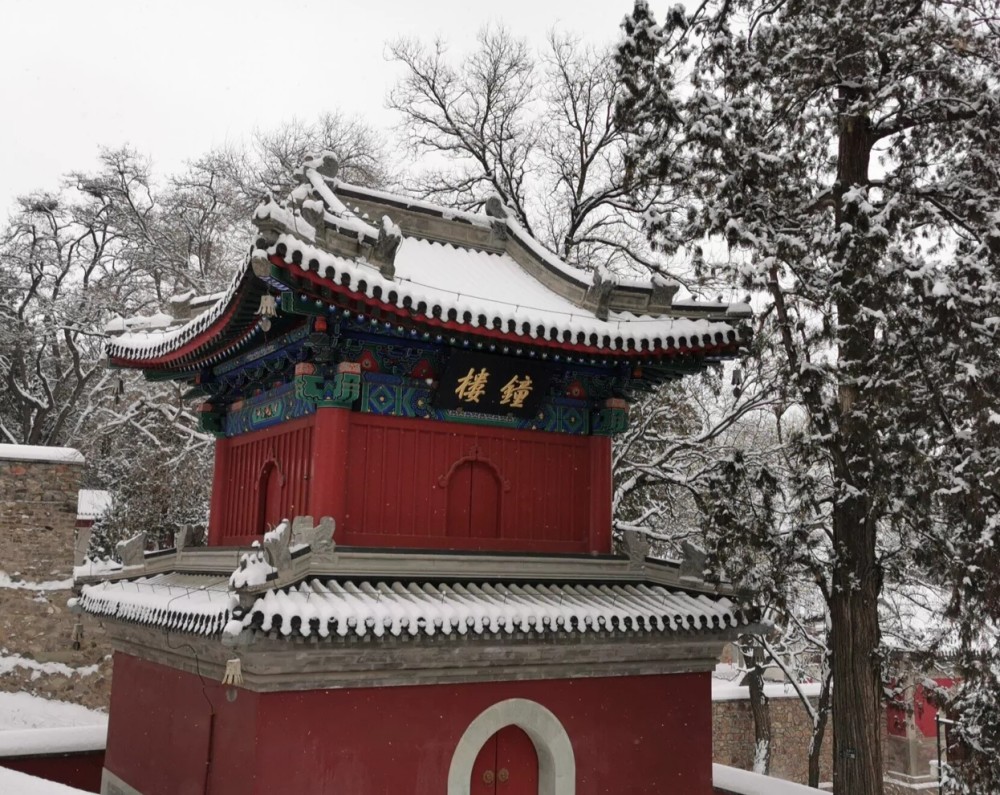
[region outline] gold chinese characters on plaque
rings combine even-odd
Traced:
[[[447,410],[462,410],[485,414],[513,415],[523,417],[535,417],[547,392],[550,375],[549,369],[545,364],[512,357],[505,357],[469,352],[457,352],[452,354],[441,375],[433,400],[436,407]]]

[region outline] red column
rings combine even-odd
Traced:
[[[590,509],[589,550],[593,553],[611,553],[612,505],[611,436],[590,436]]]
[[[321,407],[315,412],[312,448],[308,512],[317,521],[324,516],[333,516],[339,529],[345,525],[347,501],[347,466],[350,435],[350,408]]]
[[[231,487],[229,472],[231,439],[227,437],[216,438],[214,452],[214,471],[212,492],[210,506],[208,540],[209,545],[221,545],[221,540],[226,508],[226,497]]]

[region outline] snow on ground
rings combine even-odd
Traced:
[[[72,667],[63,663],[53,662],[41,662],[15,654],[8,653],[6,649],[0,649],[0,676],[7,674],[18,668],[24,668],[32,671],[32,680],[36,679],[43,674],[60,674],[66,676],[80,675],[85,676],[96,674],[99,668],[99,664],[77,667]]]
[[[718,764],[713,764],[713,782],[714,786],[738,795],[815,795],[822,791],[795,783]]]
[[[0,757],[102,750],[106,745],[108,718],[107,714],[75,704],[47,699],[25,693],[0,693]],[[0,780],[0,792],[21,792],[16,789],[6,789]]]
[[[33,582],[14,579],[5,572],[0,571],[0,588],[39,591],[69,590],[72,586],[72,578],[61,580],[57,580],[41,582]]]
[[[32,776],[2,767],[0,767],[0,792],[12,795],[89,795],[85,791],[54,782]]]

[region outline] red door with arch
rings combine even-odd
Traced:
[[[470,785],[470,795],[538,795],[538,758],[533,742],[523,730],[511,724],[503,728],[486,741],[479,753],[473,767]]]
[[[492,466],[480,461],[465,461],[453,469],[447,481],[448,499],[446,534],[452,538],[499,538],[501,486],[498,476]]]

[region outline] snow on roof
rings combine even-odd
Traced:
[[[82,489],[78,492],[77,513],[77,520],[95,520],[101,516],[110,508],[112,500],[111,492],[104,490]]]
[[[690,594],[656,585],[586,585],[474,583],[444,585],[422,582],[346,581],[312,578],[289,588],[266,590],[240,618],[235,595],[227,589],[227,579],[200,575],[166,574],[130,581],[105,582],[84,586],[78,604],[87,612],[121,620],[210,636],[225,627],[227,634],[237,634],[244,629],[319,637],[406,635],[580,632],[609,631],[677,632],[723,629],[747,624],[747,617],[728,597]]]
[[[106,744],[108,715],[76,704],[48,699],[22,692],[12,693],[0,693],[0,757],[102,750]],[[20,792],[20,790],[6,790],[0,787],[0,791]]]
[[[369,264],[333,254],[287,234],[279,236],[269,254],[281,247],[302,252],[300,269],[308,272],[312,259],[318,263],[320,273],[334,272],[337,283],[349,276],[351,289],[360,292],[362,283],[365,295],[385,302],[393,292],[397,308],[427,306],[423,314],[430,315],[432,307],[455,308],[459,318],[468,314],[467,326],[493,329],[498,327],[530,340],[551,339],[554,327],[560,340],[568,336],[575,343],[580,335],[595,348],[625,351],[631,342],[635,349],[671,338],[678,344],[697,348],[728,342],[735,326],[727,322],[673,317],[640,316],[629,312],[611,311],[606,321],[555,292],[525,271],[510,255],[404,236],[396,254],[394,278],[387,278]],[[727,305],[717,306],[720,315],[727,311]]]
[[[645,282],[622,282],[597,268],[594,274],[569,265],[530,236],[500,209],[488,214],[463,212],[335,180],[336,162],[331,154],[309,159],[296,173],[302,178],[283,205],[270,198],[255,210],[254,220],[263,232],[253,256],[291,270],[297,263],[342,290],[364,295],[381,307],[393,303],[401,316],[423,317],[433,323],[452,321],[467,328],[559,345],[570,344],[603,351],[652,350],[661,347],[698,350],[722,345],[731,353],[739,332],[732,320],[750,316],[748,305],[686,300],[673,306],[670,301],[678,285],[661,277]],[[154,359],[178,350],[220,318],[233,299],[234,291],[251,268],[247,265],[212,307],[182,327],[147,334],[127,333],[107,344],[110,357],[133,360]],[[382,221],[372,223],[357,202]]]
[[[733,795],[814,795],[823,791],[784,780],[718,764],[713,764],[713,786]]]
[[[124,334],[107,342],[107,353],[111,358],[120,357],[134,359],[151,358],[167,352],[185,344],[209,327],[224,314],[231,300],[247,275],[249,267],[239,269],[224,292],[215,295],[219,296],[210,307],[183,325],[164,331],[136,332]]]
[[[85,463],[84,456],[78,451],[72,448],[34,445],[0,444],[0,460],[65,463],[81,464]]]
[[[228,587],[228,578],[209,575],[167,573],[130,581],[103,582],[84,586],[76,604],[88,613],[124,621],[195,634],[212,635],[222,630],[238,600]]]

